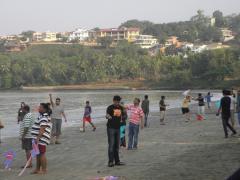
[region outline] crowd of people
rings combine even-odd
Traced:
[[[67,120],[62,103],[60,98],[57,97],[54,102],[52,95],[49,93],[50,103],[41,103],[38,109],[39,115],[37,119],[35,119],[28,105],[22,102],[18,112],[17,121],[20,125],[20,139],[22,143],[22,148],[26,154],[27,168],[32,168],[31,153],[33,140],[38,145],[39,153],[36,158],[36,167],[33,173],[36,174],[43,174],[47,172],[47,160],[46,155],[47,145],[52,144],[61,144],[60,140],[63,118],[67,123]],[[150,102],[147,94],[142,101],[138,98],[134,99],[132,104],[125,105],[122,99],[119,95],[113,96],[113,103],[106,108],[108,147],[108,167],[111,167],[125,165],[125,163],[121,162],[119,156],[119,151],[120,147],[125,148],[130,151],[138,149],[138,137],[140,129],[149,127],[149,110]],[[220,101],[217,113],[217,117],[221,113],[223,127],[225,135],[225,138],[228,138],[228,128],[232,131],[232,135],[236,135],[235,124],[235,112],[238,112],[238,120],[240,126],[240,89],[236,95],[233,91],[223,90],[223,96]],[[205,108],[206,102],[208,110],[212,108],[212,96],[210,92],[204,97],[200,92],[196,98],[192,97],[189,92],[183,96],[185,96],[182,103],[182,114],[184,115],[186,123],[187,122],[191,121],[190,104],[192,100],[197,102],[198,106],[197,116],[200,116],[201,120],[206,120]],[[95,131],[96,127],[92,121],[91,115],[92,113],[92,108],[89,101],[86,101],[82,121],[82,132],[85,132],[86,128],[85,128],[87,121],[92,127],[93,131]],[[159,103],[160,119],[160,125],[165,125],[165,117],[168,104],[165,102],[166,98],[165,96],[161,96]],[[126,143],[126,132],[127,120],[129,120],[128,127],[128,140]],[[0,120],[0,129],[4,127]]]

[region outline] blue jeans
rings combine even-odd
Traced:
[[[144,127],[147,127],[148,125],[148,118],[149,112],[144,112]]]
[[[109,162],[112,162],[112,164],[115,160],[115,164],[116,163],[120,162],[119,157],[119,147],[120,141],[119,143],[120,139],[120,131],[119,129],[115,129],[107,128],[108,142],[108,150]]]
[[[238,112],[238,122],[240,126],[240,112]]]
[[[128,149],[137,148],[138,142],[139,126],[140,125],[136,125],[130,122],[129,125],[129,138],[128,145]]]

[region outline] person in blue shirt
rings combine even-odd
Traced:
[[[213,94],[212,96],[210,92],[208,92],[208,93],[205,97],[207,103],[208,109],[211,109],[211,99],[213,96]]]

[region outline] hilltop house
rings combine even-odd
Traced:
[[[138,45],[142,48],[144,49],[148,49],[153,47],[157,45],[158,43],[158,41],[154,36],[150,35],[139,35],[134,43],[134,44]]]
[[[225,42],[232,40],[235,38],[232,31],[227,28],[221,28],[222,36],[222,41]]]
[[[68,41],[78,40],[80,41],[84,41],[88,39],[89,37],[89,31],[85,29],[77,28],[79,29],[74,30],[76,31],[71,32],[68,38]]]
[[[46,32],[37,32],[33,33],[33,41],[38,42],[53,42],[57,41],[57,33],[48,31]]]

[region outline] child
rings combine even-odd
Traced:
[[[208,92],[207,96],[205,96],[206,102],[207,100],[208,109],[212,108],[211,107],[211,98],[214,96],[210,94],[212,93]]]
[[[161,96],[161,99],[159,103],[160,111],[160,125],[165,125],[164,121],[165,117],[166,107],[167,106],[169,105],[165,104],[165,96]]]
[[[189,104],[191,101],[191,96],[187,95],[184,99],[182,105],[182,112],[184,116],[185,114],[186,118],[185,122],[189,122],[190,120],[190,113]]]
[[[97,130],[96,129],[95,125],[92,123],[91,115],[92,111],[90,104],[90,102],[88,101],[86,101],[86,104],[84,112],[83,123],[83,132],[85,132],[85,123],[88,122],[90,123],[93,128],[93,131]]]
[[[128,115],[127,117],[127,112],[125,108],[124,109],[124,104],[125,103],[121,102],[121,106],[122,106],[124,110],[123,111],[122,118],[120,124],[120,147],[122,147],[126,148],[126,141],[125,134],[126,130],[125,132],[126,126],[126,122]]]
[[[198,101],[198,115],[202,117],[201,118],[205,120],[205,105],[204,98],[201,93],[199,93],[197,98],[194,100]]]

